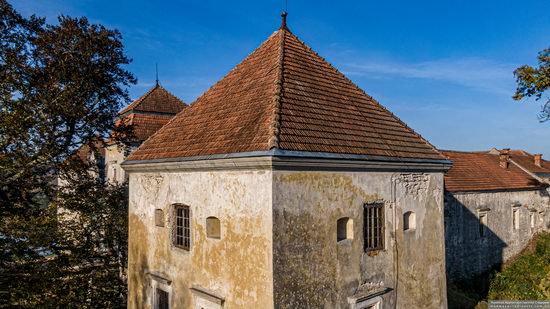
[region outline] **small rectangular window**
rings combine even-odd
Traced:
[[[188,206],[182,205],[175,205],[175,213],[174,218],[175,216],[174,237],[174,245],[183,249],[190,250],[190,239],[191,241],[190,232],[190,210]]]
[[[536,223],[535,216],[535,212],[531,212],[530,217],[530,224],[531,228],[535,228],[535,221]]]
[[[479,214],[479,229],[480,237],[483,238],[486,236],[487,232],[487,213],[483,213]]]
[[[384,207],[383,203],[371,203],[364,206],[363,230],[364,234],[364,247],[365,251],[382,250],[384,247],[384,227],[385,223],[384,218]]]
[[[518,207],[514,207],[513,210],[513,215],[512,219],[513,227],[514,230],[518,230],[519,228],[519,209]]]
[[[157,288],[156,291],[156,309],[169,309],[169,293],[161,289]]]

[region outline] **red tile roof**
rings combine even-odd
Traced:
[[[144,141],[172,119],[178,113],[188,106],[185,103],[170,93],[158,84],[151,89],[139,98],[134,101],[119,113],[119,121],[123,121],[132,126],[134,137],[140,142]]]
[[[118,113],[122,115],[132,111],[177,114],[184,108],[187,106],[184,102],[170,93],[164,88],[158,84],[151,89],[139,98],[134,101]]]
[[[514,164],[510,164],[506,169],[500,166],[500,162],[499,155],[480,152],[441,151],[447,158],[453,161],[453,166],[445,175],[445,190],[452,192],[476,191],[499,190],[522,189],[537,189],[544,186]]]
[[[127,124],[131,126],[133,130],[134,137],[139,141],[144,141],[152,135],[172,119],[173,115],[164,115],[133,113],[123,118],[127,121]]]
[[[278,149],[283,150],[383,156],[389,157],[445,160],[443,156],[430,144],[314,52],[287,29],[281,29],[273,34],[258,48],[192,104],[133,152],[127,160],[142,160],[172,158]]]
[[[517,163],[530,172],[536,174],[541,173],[546,174],[550,174],[550,162],[546,160],[541,160],[541,167],[537,166],[534,162],[534,155],[522,150],[511,150],[510,153],[511,160]]]

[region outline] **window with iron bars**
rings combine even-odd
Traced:
[[[156,296],[155,309],[169,309],[169,293],[161,289],[157,288],[156,291]]]
[[[373,203],[365,204],[364,208],[363,217],[364,222],[363,226],[364,238],[364,250],[367,251],[384,250],[384,227],[385,223],[384,218],[384,204],[380,202],[377,203]]]
[[[174,233],[173,241],[175,246],[186,250],[190,250],[190,239],[191,241],[190,232],[190,210],[188,206],[182,205],[174,205],[174,212],[175,226],[173,227]]]

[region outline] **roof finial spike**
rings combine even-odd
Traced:
[[[286,11],[284,11],[281,13],[282,21],[280,29],[283,30],[288,30],[287,25],[286,19],[288,14]]]
[[[156,86],[159,86],[158,70],[158,63],[156,63]]]

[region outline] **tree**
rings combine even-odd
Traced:
[[[125,55],[120,32],[87,22],[86,18],[59,17],[57,25],[47,24],[43,18],[34,17],[25,18],[18,14],[6,0],[0,0],[0,287],[0,302],[0,306],[41,307],[115,307],[123,304],[125,286],[121,281],[121,269],[125,264],[127,197],[124,185],[106,185],[99,176],[96,162],[81,158],[81,152],[98,154],[104,139],[109,136],[130,138],[129,128],[123,125],[113,126],[119,108],[129,101],[127,87],[136,81],[133,75],[123,68],[131,61]],[[59,208],[72,210],[71,220],[59,220]],[[61,178],[63,185],[57,186]]]
[[[537,101],[541,99],[545,93],[550,87],[550,48],[548,48],[539,53],[538,58],[538,66],[537,68],[527,65],[522,66],[515,70],[514,73],[517,83],[517,88],[513,98],[516,100],[521,100],[526,97],[534,97]],[[550,98],[546,97],[539,115],[539,120],[542,122],[550,120]]]

